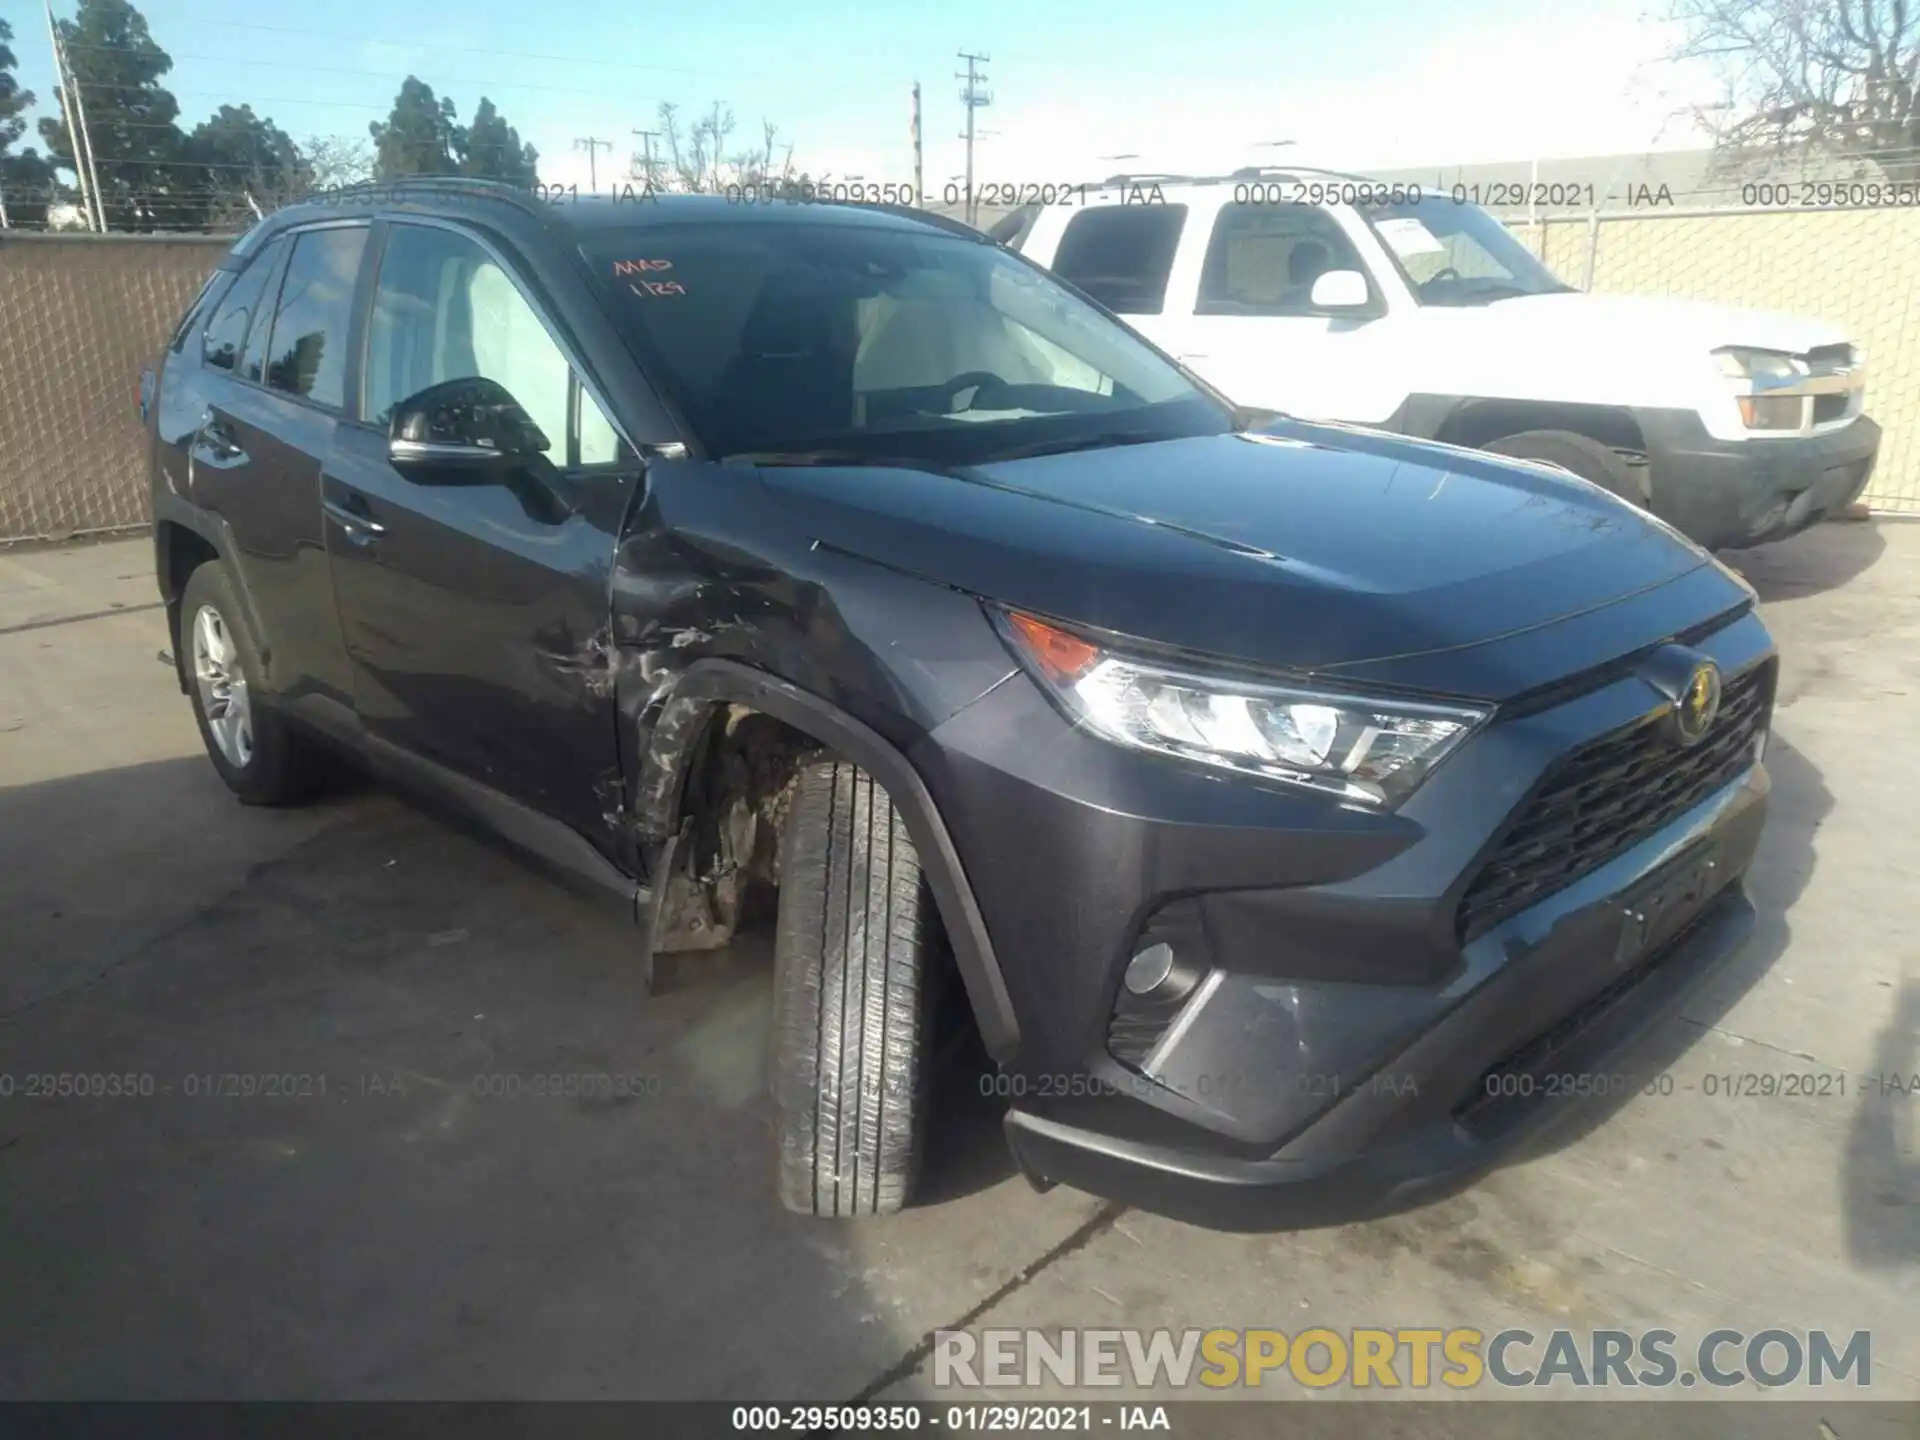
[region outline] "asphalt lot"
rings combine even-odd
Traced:
[[[1761,590],[1786,661],[1773,753],[1774,814],[1752,887],[1764,918],[1750,950],[1653,1043],[1673,1093],[1633,1098],[1581,1139],[1429,1209],[1366,1226],[1267,1236],[1215,1235],[1059,1190],[1040,1197],[1010,1173],[990,1107],[956,1085],[934,1162],[931,1203],[889,1220],[843,1229],[784,1215],[773,1198],[761,1077],[767,955],[745,946],[665,996],[644,996],[629,934],[498,853],[364,787],[293,813],[243,809],[218,784],[168,667],[146,540],[0,554],[0,1070],[15,1080],[0,1126],[0,1398],[932,1397],[926,1337],[951,1326],[1598,1328],[1872,1330],[1874,1397],[1920,1400],[1920,1097],[1874,1088],[1870,1077],[1920,1073],[1920,525],[1832,525],[1737,561]],[[617,1100],[508,1098],[476,1093],[474,1076],[559,1072],[654,1075],[659,1093]],[[46,1073],[154,1076],[150,1097],[26,1099],[25,1077]],[[1844,1074],[1844,1095],[1706,1097],[1704,1076]],[[207,1096],[227,1074],[313,1076],[304,1097]]]

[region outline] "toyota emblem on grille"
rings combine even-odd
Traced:
[[[1669,742],[1684,748],[1698,744],[1712,731],[1721,709],[1723,694],[1722,674],[1716,662],[1698,651],[1675,643],[1660,647],[1637,667],[1640,676],[1669,703],[1661,723]]]
[[[1720,671],[1712,661],[1703,659],[1696,665],[1683,690],[1674,702],[1673,721],[1676,738],[1682,746],[1690,746],[1699,742],[1711,729],[1719,711],[1722,695],[1722,683]]]

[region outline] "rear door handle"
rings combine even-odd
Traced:
[[[357,545],[366,545],[386,533],[386,527],[372,518],[366,499],[357,493],[349,492],[340,499],[330,497],[323,499],[323,509],[342,529],[349,541]]]

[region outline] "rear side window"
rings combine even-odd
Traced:
[[[1163,309],[1167,284],[1187,211],[1184,205],[1116,205],[1083,210],[1068,223],[1051,266],[1052,271],[1116,314],[1159,314]]]
[[[365,225],[310,231],[297,235],[278,294],[266,355],[265,382],[270,387],[334,409],[344,406],[346,363],[353,297],[368,231]]]
[[[210,318],[204,343],[203,358],[207,365],[232,372],[236,370],[264,291],[285,242],[276,240],[259,253],[230,285]]]
[[[1351,240],[1330,213],[1311,205],[1274,206],[1234,204],[1220,210],[1206,256],[1195,313],[1287,316],[1316,314],[1310,298],[1315,280],[1332,270],[1354,270],[1366,275],[1366,268]]]

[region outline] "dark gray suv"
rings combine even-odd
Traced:
[[[830,1216],[889,1211],[906,1202],[927,1136],[928,1079],[943,1022],[977,1029],[1023,1171],[1215,1224],[1317,1224],[1417,1202],[1477,1174],[1576,1095],[1619,1092],[1625,1043],[1738,945],[1752,918],[1741,884],[1762,827],[1776,658],[1750,589],[1675,531],[1565,471],[1397,437],[1240,412],[1078,292],[965,227],[879,207],[625,195],[553,205],[499,186],[446,180],[351,192],[275,213],[235,245],[146,379],[156,559],[180,674],[220,776],[245,802],[286,803],[312,792],[330,751],[350,755],[632,916],[637,956],[714,947],[758,922],[774,926],[779,1194],[790,1208]]]

